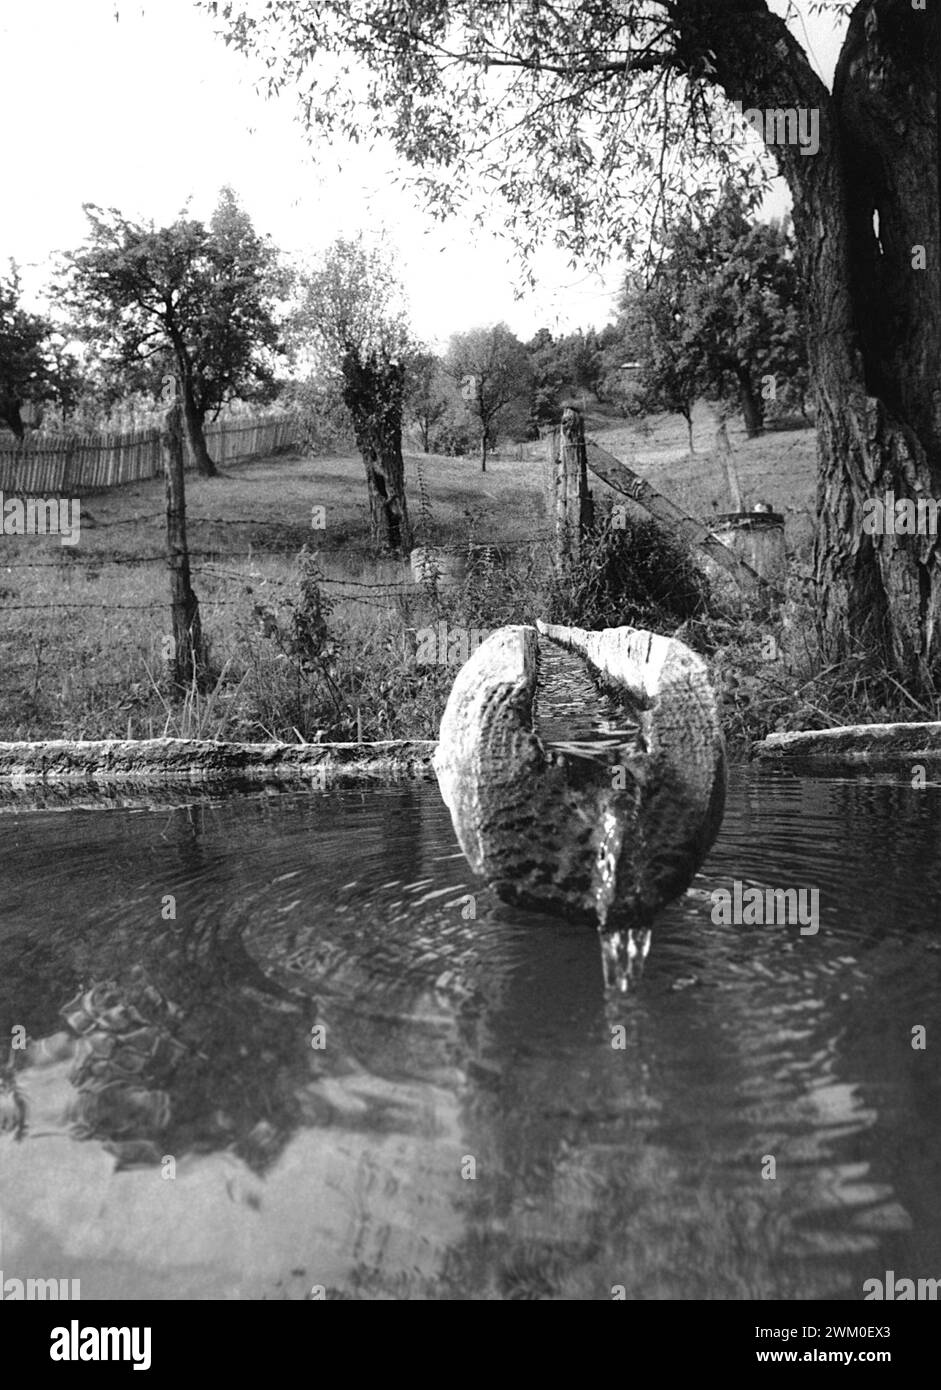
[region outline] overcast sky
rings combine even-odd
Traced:
[[[314,253],[340,234],[387,232],[420,334],[441,346],[451,332],[502,319],[525,338],[544,325],[555,331],[604,324],[611,316],[620,273],[612,269],[605,280],[568,264],[566,256],[549,248],[536,263],[539,291],[516,300],[519,272],[506,243],[471,230],[469,223],[438,224],[416,206],[414,196],[391,185],[389,160],[358,148],[312,149],[298,125],[289,94],[270,102],[254,89],[260,68],[215,37],[213,21],[188,0],[7,0],[0,12],[0,127],[6,132],[7,164],[0,224],[0,265],[12,257],[22,265],[28,287],[42,285],[49,253],[79,244],[86,234],[82,202],[114,206],[133,218],[170,222],[189,198],[194,216],[209,217],[222,184],[231,184],[256,225],[287,252]],[[828,84],[840,42],[830,18],[811,17],[805,0],[796,30]]]

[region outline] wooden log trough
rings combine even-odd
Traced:
[[[173,738],[136,740],[0,742],[0,807],[51,804],[73,805],[88,795],[95,803],[113,799],[124,805],[136,789],[146,802],[154,792],[170,789],[317,786],[414,777],[430,777],[434,740],[396,740],[374,743],[261,744]]]
[[[541,624],[501,628],[482,644],[457,675],[443,716],[434,766],[461,847],[473,870],[488,880],[504,901],[589,922],[600,932],[606,984],[624,990],[649,949],[651,924],[660,909],[684,892],[719,831],[725,802],[726,762],[716,700],[703,661],[681,642],[628,627],[595,632]],[[594,676],[629,709],[637,729],[636,739],[612,759],[583,757],[543,744],[534,727],[539,634],[581,656]]]
[[[825,773],[843,770],[896,769],[922,763],[932,764],[936,772],[941,759],[941,722],[888,723],[834,727],[825,729],[774,733],[757,743],[752,750],[752,757],[758,761]]]

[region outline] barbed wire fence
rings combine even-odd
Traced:
[[[92,553],[83,558],[70,550],[65,557],[61,552],[47,559],[0,558],[0,601],[4,613],[52,611],[167,611],[167,598],[144,604],[111,602],[104,597],[96,601],[51,598],[41,602],[13,601],[14,594],[2,584],[5,573],[49,571],[52,576],[73,576],[84,572],[96,579],[109,567],[135,569],[149,564],[167,569],[166,551],[141,553],[137,551]],[[195,529],[203,527],[250,529],[254,533],[274,530],[284,534],[283,543],[276,548],[265,547],[257,554],[244,558],[245,570],[234,569],[219,563],[223,560],[238,561],[239,551],[225,551],[220,555],[220,546],[189,546],[192,572],[223,585],[251,586],[253,582],[290,592],[296,588],[296,580],[263,573],[263,564],[277,557],[296,557],[310,532],[304,527],[256,518],[211,517],[188,515],[188,524]],[[371,581],[324,575],[318,581],[338,601],[353,602],[386,609],[399,598],[414,598],[422,592],[423,585],[408,573],[408,559],[396,562],[390,558],[386,563],[401,563],[404,572],[401,580]],[[480,543],[482,549],[525,550],[552,544],[555,532],[550,526],[530,531],[526,538]],[[163,513],[150,514],[95,523],[95,531],[164,522]],[[208,607],[243,607],[245,597],[229,599],[203,593],[200,600]]]

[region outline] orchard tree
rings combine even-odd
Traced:
[[[468,410],[477,421],[482,472],[486,470],[488,450],[498,421],[508,407],[528,397],[532,383],[532,372],[526,349],[504,322],[452,335],[445,361],[447,371],[459,386]]]
[[[551,226],[574,253],[637,245],[642,235],[669,225],[695,186],[705,199],[729,173],[748,184],[778,168],[793,193],[795,235],[809,316],[809,363],[817,400],[818,482],[816,581],[822,621],[836,656],[863,648],[884,657],[914,685],[933,695],[941,650],[941,565],[935,536],[870,535],[863,513],[867,497],[892,489],[898,498],[941,495],[941,416],[936,385],[941,349],[941,215],[938,102],[941,7],[935,0],[821,0],[815,7],[849,19],[831,91],[817,74],[801,39],[801,7],[786,0],[776,14],[765,0],[606,0],[559,5],[530,0],[373,0],[365,7],[342,0],[273,0],[261,11],[242,0],[202,0],[223,22],[227,39],[266,58],[271,89],[297,86],[305,123],[321,132],[387,135],[398,153],[418,167],[421,186],[445,213],[478,190],[498,192],[524,248]]]
[[[653,304],[667,302],[673,310],[657,327],[674,326],[678,353],[699,361],[699,392],[712,399],[739,405],[750,438],[763,431],[765,401],[776,396],[778,380],[796,382],[799,389],[806,379],[806,334],[796,262],[785,226],[749,220],[741,193],[728,188],[714,211],[706,217],[691,215],[680,220],[668,239],[669,254],[656,273],[651,287]]]
[[[590,393],[599,398],[603,393],[604,381],[608,368],[606,352],[613,340],[613,325],[598,334],[592,327],[586,333],[580,330],[555,338],[547,328],[540,329],[526,347],[533,378],[532,388],[531,421],[534,430],[560,421],[563,399],[578,393]]]
[[[681,415],[687,425],[690,453],[694,452],[692,421],[693,408],[704,386],[704,374],[701,348],[684,317],[682,305],[669,283],[658,277],[647,287],[626,283],[621,300],[621,323],[625,339],[633,345],[640,364],[639,387],[644,412],[664,411]]]
[[[801,307],[797,269],[787,231],[782,225],[750,221],[739,193],[728,189],[717,208],[706,217],[689,216],[680,220],[668,238],[667,254],[646,286],[638,286],[633,275],[627,278],[621,302],[625,333],[640,344],[641,380],[650,408],[677,411],[686,419],[692,449],[691,409],[698,397],[740,408],[750,438],[763,432],[765,401],[776,398],[778,383],[791,385],[801,401],[806,387],[806,327]]]
[[[530,410],[530,421],[534,434],[549,426],[557,425],[561,417],[560,400],[565,390],[566,384],[559,368],[556,340],[548,328],[542,327],[526,345],[532,376],[532,392]]]
[[[406,414],[418,429],[423,451],[427,454],[430,450],[430,441],[435,427],[444,419],[451,405],[453,392],[440,360],[435,354],[425,350],[417,350],[408,360],[406,366],[405,400]]]
[[[26,435],[21,411],[26,404],[38,404],[55,396],[55,379],[56,359],[54,351],[53,326],[49,320],[22,308],[20,277],[16,266],[11,264],[8,276],[0,279],[0,419],[20,442]]]
[[[204,426],[229,400],[268,400],[274,390],[274,359],[280,348],[277,305],[287,286],[276,251],[268,239],[257,234],[229,188],[223,191],[209,227],[184,215],[163,229],[132,222],[116,210],[85,205],[90,228],[87,245],[66,257],[66,280],[61,293],[81,334],[99,350],[102,369],[134,387],[168,372],[175,378],[194,460],[200,473],[213,477],[217,471],[205,443]]]
[[[300,277],[300,300],[294,323],[294,339],[301,350],[310,349],[320,371],[338,378],[366,473],[373,540],[384,541],[392,552],[408,552],[412,542],[405,489],[402,450],[402,424],[408,365],[415,351],[402,292],[388,257],[359,238],[335,240],[319,268]]]

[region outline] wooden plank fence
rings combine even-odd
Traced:
[[[164,454],[162,429],[154,427],[125,432],[60,435],[31,434],[22,444],[0,442],[0,490],[20,494],[70,493],[125,485],[164,475]],[[298,418],[291,414],[219,421],[206,425],[205,436],[210,455],[219,466],[271,454],[297,446],[300,435]],[[192,459],[187,447],[187,467],[192,469]]]

